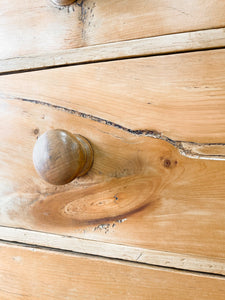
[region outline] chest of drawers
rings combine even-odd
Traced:
[[[0,299],[154,299],[224,299],[225,291],[225,195],[225,82],[224,78],[225,56],[224,1],[129,1],[78,1],[70,5],[61,6],[50,1],[15,1],[11,3],[4,1],[0,4],[1,21],[0,34],[0,114],[1,118],[0,171],[0,237],[1,241],[0,284]],[[87,174],[77,178],[67,184],[55,185],[45,181],[36,173],[32,160],[33,149],[36,142],[48,130],[62,129],[72,134],[82,135],[90,142],[94,156],[93,164]],[[18,20],[20,12],[24,17]],[[60,175],[66,166],[64,162]]]

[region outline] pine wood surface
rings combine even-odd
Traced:
[[[15,0],[13,1],[1,0],[0,7],[1,16],[0,21],[0,59],[6,59],[16,57],[45,54],[50,52],[106,43],[157,36],[167,34],[207,29],[213,29],[225,26],[225,20],[224,15],[225,5],[224,1],[216,0],[193,0],[189,1],[181,0],[143,0],[139,1],[131,0],[116,1],[92,0],[79,0],[67,7],[54,6],[50,0],[41,0],[37,1],[23,0]]]
[[[178,253],[166,251],[154,250],[146,248],[113,243],[109,241],[107,242],[99,240],[93,240],[85,238],[74,237],[66,235],[47,233],[38,231],[2,226],[0,226],[0,235],[2,240],[15,243],[20,243],[20,245],[35,246],[40,246],[50,248],[56,250],[65,250],[77,254],[89,254],[109,258],[114,258],[126,261],[136,262],[151,265],[160,266],[192,271],[203,272],[218,275],[225,275],[225,258],[216,258],[197,255],[192,255],[185,253]],[[104,227],[104,225],[99,226],[99,230],[103,230],[107,233],[109,228],[106,223]],[[114,222],[114,229],[117,224]],[[120,224],[122,222],[116,222]]]
[[[224,278],[217,276],[212,276],[200,274],[181,272],[131,263],[125,263],[103,259],[92,258],[85,256],[77,256],[66,253],[50,251],[33,248],[27,248],[9,245],[2,243],[0,245],[0,296],[2,300],[21,299],[112,299],[169,299],[173,300],[177,299],[181,300],[198,299],[213,299],[220,300],[224,299],[225,289]]]
[[[115,42],[106,44],[102,44],[71,49],[62,50],[36,55],[31,55],[18,57],[14,57],[7,59],[0,59],[0,74],[4,74],[17,71],[24,71],[39,69],[43,69],[47,67],[71,65],[90,62],[103,61],[116,59],[137,57],[173,53],[206,49],[216,49],[225,47],[225,28],[219,28],[190,32],[178,33],[147,38],[136,39],[125,41]]]
[[[5,240],[98,255],[144,263],[225,275],[225,225],[224,210],[225,154],[224,49],[210,50],[224,47],[224,1],[179,1],[175,0],[145,1],[103,1],[83,0],[66,7],[52,5],[50,1],[4,1],[0,2],[0,73],[91,62],[100,62],[27,73],[15,74],[0,77],[0,113],[1,117],[0,172],[0,238]],[[53,299],[120,299],[224,299],[225,291],[223,276],[177,271],[138,264],[90,257],[46,249],[26,248],[0,243],[0,299]],[[95,157],[93,167],[86,175],[66,185],[57,187],[44,182],[36,173],[32,161],[32,152],[36,139],[47,130],[61,128],[87,137],[92,143]],[[175,52],[195,51],[205,49],[209,51],[171,54]],[[121,58],[133,58],[128,60],[117,60]],[[152,57],[135,57],[157,55]]]
[[[205,257],[215,259],[224,259],[225,224],[224,215],[224,186],[225,172],[224,161],[191,159],[181,155],[178,149],[166,141],[141,134],[135,134],[117,127],[70,113],[64,109],[57,109],[50,106],[19,100],[1,99],[1,127],[0,166],[1,198],[0,225],[24,228],[78,237],[87,239],[134,246],[155,250],[168,251]],[[94,152],[94,164],[89,173],[67,185],[57,187],[46,183],[36,174],[32,161],[32,151],[37,137],[48,129],[60,127],[68,131],[81,134],[91,142]]]
[[[225,106],[224,102],[225,92],[224,70],[225,66],[225,49],[150,57],[82,65],[9,75],[0,77],[0,97],[19,98],[35,101],[40,101],[94,116],[120,125],[132,130],[150,130],[174,140],[207,144],[207,152],[210,156],[209,144],[214,143],[212,155],[216,149],[216,155],[224,154],[225,130]],[[197,154],[199,147],[195,147]]]

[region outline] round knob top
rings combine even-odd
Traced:
[[[34,147],[33,154],[33,160],[35,168],[39,175],[46,181],[52,184],[59,185],[65,184],[70,182],[77,177],[78,177],[87,173],[91,166],[93,161],[93,152],[92,148],[90,144],[83,136],[79,135],[74,135],[65,130],[57,129],[55,130],[49,130],[39,137]]]

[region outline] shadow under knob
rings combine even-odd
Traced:
[[[93,151],[91,146],[87,139],[80,135],[76,134],[74,135],[67,131],[59,129],[49,130],[39,137],[34,147],[33,154],[33,161],[35,168],[38,173],[43,179],[49,183],[56,185],[62,185],[70,182],[77,177],[84,175],[88,172],[92,165],[93,161]]]

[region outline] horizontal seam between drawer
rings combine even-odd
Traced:
[[[206,277],[216,278],[220,279],[224,279],[225,275],[224,275],[217,273],[204,272],[200,271],[182,268],[163,266],[165,265],[160,265],[142,262],[131,260],[114,257],[111,257],[100,255],[89,253],[78,252],[74,250],[68,250],[55,247],[52,247],[35,244],[24,243],[22,242],[0,239],[0,243],[22,247],[27,248],[32,248],[40,250],[45,250],[57,253],[61,253],[71,255],[82,257],[91,258],[89,259],[96,258],[102,260],[114,262],[123,263],[127,265],[144,266],[148,268],[154,268],[160,270],[170,271],[172,270],[176,272],[176,271],[182,273],[189,273],[193,275],[195,274],[198,275],[203,275]],[[0,245],[1,248],[1,244]]]
[[[176,54],[189,52],[213,50],[220,49],[224,49],[225,45],[225,28],[218,28],[216,29],[210,29],[165,35],[139,39],[116,42],[85,47],[66,50],[62,52],[57,52],[45,54],[39,56],[15,57],[0,60],[1,64],[0,69],[0,75],[14,74],[17,73],[42,70],[52,68],[64,67],[76,65],[81,65],[89,63],[96,63],[127,59]]]

